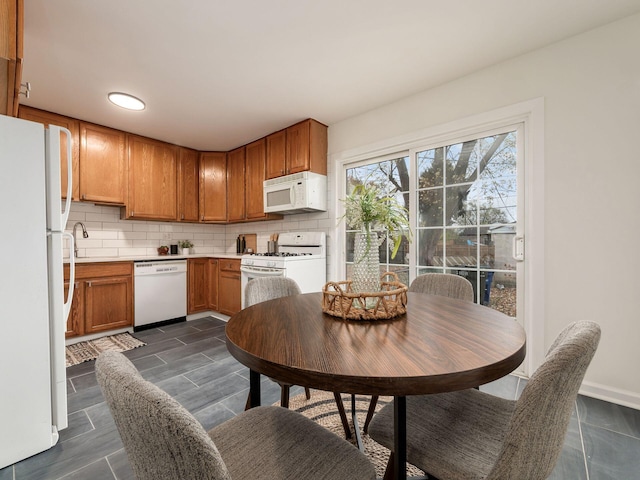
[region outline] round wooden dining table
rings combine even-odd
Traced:
[[[387,396],[394,396],[395,428],[395,478],[406,478],[406,396],[441,393],[475,387],[503,377],[517,368],[525,357],[526,340],[524,330],[514,319],[488,307],[446,297],[408,292],[407,313],[389,320],[362,321],[346,320],[323,313],[321,307],[322,293],[312,293],[279,298],[245,308],[231,318],[226,326],[227,348],[236,359],[250,369],[250,405],[260,405],[260,374],[265,375],[283,382],[333,392]]]

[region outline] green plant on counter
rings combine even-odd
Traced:
[[[189,240],[182,240],[178,242],[178,243],[181,248],[191,248],[195,245]]]

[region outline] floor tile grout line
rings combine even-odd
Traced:
[[[104,459],[106,460],[106,455],[105,457],[101,457],[92,462],[89,463],[80,467],[79,468],[69,472],[64,475],[60,477],[57,477],[56,480],[61,480],[81,470],[97,463]]]

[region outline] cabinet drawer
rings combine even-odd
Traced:
[[[133,273],[133,262],[104,262],[102,263],[98,263],[76,264],[75,271],[76,280],[81,279],[101,277],[124,276],[131,276]],[[69,275],[69,264],[64,264],[64,279],[68,281]]]
[[[220,259],[219,262],[219,269],[222,271],[236,272],[239,273],[240,271],[240,260],[228,259]]]

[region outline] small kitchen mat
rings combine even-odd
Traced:
[[[127,332],[87,341],[83,341],[66,347],[66,367],[68,367],[96,359],[103,351],[112,351],[123,352],[146,345],[146,343],[141,341]]]

